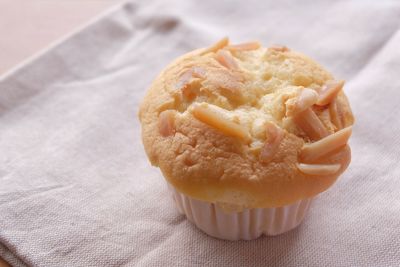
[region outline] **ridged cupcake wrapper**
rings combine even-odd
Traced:
[[[180,212],[186,215],[187,219],[195,224],[196,226],[209,235],[218,238],[228,240],[250,240],[258,238],[263,234],[272,236],[281,234],[293,229],[301,223],[312,201],[312,198],[301,200],[295,203],[281,207],[273,208],[263,208],[247,209],[241,212],[227,212],[223,210],[217,205],[213,203],[197,200],[177,191],[176,189],[169,185],[171,191],[174,199]]]

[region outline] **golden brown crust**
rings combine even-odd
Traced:
[[[312,197],[328,188],[347,167],[350,161],[350,149],[346,144],[311,163],[317,165],[302,165],[299,155],[304,145],[315,140],[315,136],[311,137],[296,124],[294,118],[286,109],[294,103],[306,88],[318,91],[325,84],[334,78],[315,62],[301,54],[285,49],[274,49],[258,48],[249,50],[231,49],[228,42],[223,41],[209,48],[196,50],[181,57],[170,64],[155,80],[148,91],[140,107],[139,116],[142,126],[142,136],[145,149],[152,164],[159,167],[168,181],[180,191],[195,198],[206,201],[249,208],[282,206],[304,198]],[[325,127],[326,133],[330,134],[353,124],[353,115],[342,89],[332,102],[325,106],[315,106],[309,107],[316,115],[319,124]],[[282,133],[276,138],[267,137],[273,131],[266,128],[273,123]],[[166,122],[160,126],[160,114],[167,110],[172,110],[174,115],[164,118],[166,113],[161,116],[161,122]],[[268,156],[268,160],[260,160],[260,152]],[[242,139],[243,133],[234,131],[244,131],[247,137]],[[224,60],[235,61],[227,64]],[[264,149],[274,149],[271,153]],[[317,175],[319,171],[325,175]],[[313,104],[305,101],[308,106]]]

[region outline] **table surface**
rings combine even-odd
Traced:
[[[246,6],[239,0],[232,2],[205,0],[200,4],[183,0],[173,1],[134,1],[72,38],[29,66],[0,82],[0,103],[8,115],[0,117],[0,144],[1,180],[0,231],[1,243],[17,249],[21,259],[32,265],[49,266],[87,265],[91,263],[100,266],[131,264],[154,266],[188,265],[245,266],[268,264],[278,266],[398,266],[400,242],[400,200],[397,193],[400,189],[399,136],[395,134],[400,127],[396,108],[400,98],[398,72],[400,68],[400,2],[390,1],[380,4],[370,1],[319,1],[312,6],[280,4],[273,0],[255,1]],[[146,87],[163,66],[173,58],[190,49],[210,43],[224,33],[236,43],[256,38],[266,45],[281,43],[311,56],[341,79],[347,79],[345,90],[357,118],[351,141],[353,162],[337,183],[317,198],[303,225],[287,234],[272,238],[261,238],[251,242],[225,242],[208,237],[197,230],[174,209],[158,170],[149,166],[140,137],[140,122],[134,118]],[[319,184],[322,180],[317,178],[306,181],[311,186]],[[289,71],[295,75],[308,75],[307,69],[300,73]]]
[[[44,49],[54,42],[83,25],[88,21],[106,9],[122,1],[120,0],[84,0],[80,1],[62,0],[55,1],[49,0],[34,0],[30,1],[20,0],[0,0],[0,75],[6,72],[33,55]],[[6,267],[10,266],[4,260],[0,258],[0,267]]]

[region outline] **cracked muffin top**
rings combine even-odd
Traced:
[[[164,69],[151,85],[140,107],[139,116],[142,126],[142,138],[146,152],[152,164],[159,167],[168,182],[181,192],[196,199],[216,203],[223,207],[238,210],[245,208],[278,207],[311,197],[327,189],[349,165],[351,156],[347,142],[350,136],[353,117],[348,101],[343,92],[344,81],[334,79],[332,75],[308,57],[281,46],[263,48],[258,42],[230,45],[229,39],[225,38],[210,47],[193,51],[177,59]]]

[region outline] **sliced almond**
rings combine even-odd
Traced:
[[[194,100],[199,93],[199,92],[201,85],[201,80],[198,78],[193,78],[190,83],[190,84],[181,89],[181,93],[184,98],[184,100],[189,101],[189,102]]]
[[[338,104],[336,99],[337,98],[333,99],[329,105],[329,113],[333,124],[335,125],[336,129],[341,129],[343,128],[342,119],[342,115],[340,111],[339,110]]]
[[[202,55],[212,52],[216,52],[221,49],[228,45],[229,43],[229,39],[228,37],[224,37],[224,38],[218,41],[218,42],[207,48],[202,51],[201,54]]]
[[[308,88],[303,88],[305,89],[302,89],[299,95],[292,105],[287,105],[287,116],[294,116],[302,112],[308,108],[315,104],[318,98],[318,93],[313,90]]]
[[[335,125],[332,122],[330,114],[329,109],[326,108],[319,112],[318,116],[321,121],[324,125],[324,126],[328,131],[330,133],[335,132],[337,129]]]
[[[255,50],[261,47],[261,45],[260,43],[255,41],[256,42],[250,42],[234,45],[229,45],[224,48],[231,51],[244,51]]]
[[[336,173],[340,170],[341,166],[340,164],[309,164],[299,163],[298,162],[297,167],[302,173],[310,175],[331,175]]]
[[[249,143],[251,139],[250,135],[247,129],[241,125],[232,121],[226,114],[227,111],[221,108],[211,104],[203,103],[197,103],[192,106],[191,111],[193,113],[194,117],[203,122],[215,128],[223,133],[227,135],[232,136],[239,138],[245,142]]]
[[[206,71],[204,68],[195,66],[185,71],[180,77],[176,85],[175,84],[175,89],[180,90],[185,98],[188,99],[192,99],[197,95],[189,85],[196,81],[198,82],[206,77]]]
[[[329,133],[321,121],[315,113],[311,108],[307,108],[307,109],[301,112],[295,116],[294,115],[293,120],[296,124],[299,127],[313,140],[318,140],[328,135]]]
[[[206,70],[203,68],[198,66],[194,66],[193,68],[192,66],[192,76],[198,78],[205,78],[206,76]]]
[[[175,134],[175,111],[171,110],[165,110],[159,114],[158,121],[158,126],[160,134],[164,137],[170,136],[174,134]]]
[[[194,70],[190,69],[188,70],[187,70],[180,76],[178,81],[174,89],[181,90],[187,86],[190,82],[193,77],[193,71]]]
[[[196,66],[193,67],[183,72],[179,78],[177,83],[175,87],[178,90],[180,90],[187,86],[191,81],[194,78],[203,78],[203,80],[206,76],[206,71],[204,68]]]
[[[334,133],[320,140],[310,144],[305,144],[302,149],[300,153],[300,157],[303,162],[310,162],[314,161],[327,154],[345,145],[350,137],[352,132],[352,127],[350,126]]]
[[[283,130],[278,127],[274,124],[270,122],[266,122],[266,140],[264,145],[261,150],[260,155],[259,157],[261,162],[266,163],[270,162],[278,150],[280,144],[284,136],[284,134]]]
[[[232,55],[228,52],[223,50],[219,50],[216,54],[215,58],[220,64],[229,69],[235,70],[238,69],[238,66],[235,60]]]
[[[285,52],[289,51],[289,48],[285,47],[287,46],[279,45],[273,45],[268,48],[268,49],[280,52]]]
[[[342,169],[343,167],[347,168],[351,160],[351,150],[348,144],[347,144],[323,156],[317,160],[313,161],[312,164],[341,164]]]
[[[324,85],[321,90],[319,96],[318,100],[316,103],[317,105],[322,106],[329,104],[337,95],[339,91],[343,88],[344,84],[344,81],[342,80],[340,81],[331,81]]]

